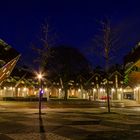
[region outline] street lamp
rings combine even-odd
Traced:
[[[41,104],[43,92],[43,88],[42,85],[43,87],[42,82],[43,76],[40,72],[38,75],[37,73],[37,77],[38,79],[40,84],[39,97],[39,115],[41,115]]]

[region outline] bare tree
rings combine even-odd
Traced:
[[[38,56],[34,61],[34,62],[39,64],[39,70],[40,68],[43,72],[44,70],[44,69],[47,63],[48,58],[52,57],[52,49],[51,49],[55,44],[55,38],[56,34],[53,34],[52,36],[52,32],[50,30],[49,24],[47,23],[45,24],[43,24],[41,30],[41,36],[38,41],[34,44],[32,45],[32,49],[36,51],[34,52],[37,52]]]
[[[111,63],[111,62],[114,58],[115,54],[120,47],[118,44],[119,40],[119,37],[118,30],[117,30],[113,27],[111,25],[110,21],[107,19],[106,19],[101,22],[100,21],[101,26],[99,34],[95,36],[93,40],[94,44],[91,49],[93,50],[91,51],[102,57],[105,61],[105,65],[106,79],[107,79],[106,84],[107,100],[107,105],[109,114],[110,112],[110,103],[109,99],[110,101],[109,93],[108,78],[108,74],[109,66]]]

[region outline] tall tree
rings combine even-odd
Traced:
[[[119,44],[119,37],[118,30],[112,26],[109,20],[107,19],[106,19],[100,22],[100,24],[101,26],[99,34],[96,35],[93,40],[94,44],[94,47],[93,45],[92,49],[94,52],[95,53],[101,56],[105,62],[105,66],[106,78],[107,79],[106,84],[107,100],[107,105],[109,114],[110,112],[110,108],[109,93],[108,78],[108,74],[109,66],[115,55],[116,52],[117,54],[117,50],[121,47],[117,44]]]
[[[50,57],[48,60],[48,64],[46,66],[46,70],[47,68],[50,72],[50,79],[59,80],[61,84],[62,88],[62,89],[64,92],[64,99],[67,100],[68,91],[69,85],[69,81],[72,80],[76,80],[76,76],[77,77],[80,75],[84,76],[85,74],[89,72],[89,65],[90,65],[86,58],[78,51],[78,49],[71,47],[70,47],[66,45],[62,45],[52,48],[53,52],[53,57]],[[57,79],[54,79],[55,78]]]
[[[67,100],[68,89],[69,85],[68,84],[69,80],[81,73],[84,72],[86,72],[86,69],[88,69],[88,62],[84,56],[76,49],[71,47],[69,47],[66,45],[57,45],[57,47],[54,46],[56,46],[56,42],[53,40],[57,37],[53,33],[49,31],[49,28],[48,23],[47,25],[43,25],[42,30],[42,35],[40,41],[33,45],[33,49],[37,52],[38,56],[35,62],[39,62],[38,63],[41,68],[41,70],[45,71],[47,74],[47,78],[50,80],[59,80],[62,86],[62,90],[64,91],[64,99]]]

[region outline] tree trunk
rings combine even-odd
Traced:
[[[65,92],[64,96],[64,100],[67,100],[68,92],[67,87],[64,87],[64,94]]]

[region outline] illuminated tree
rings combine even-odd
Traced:
[[[110,91],[108,84],[108,74],[109,66],[111,63],[113,59],[114,61],[115,52],[116,54],[119,48],[120,48],[118,44],[119,42],[119,37],[118,30],[117,30],[113,27],[111,25],[110,21],[107,19],[106,19],[101,22],[100,21],[101,26],[99,34],[96,35],[93,40],[94,45],[91,48],[92,52],[96,53],[97,55],[102,57],[105,62],[105,66],[106,78],[107,79],[106,84],[107,96],[107,100],[108,112],[110,112],[110,108],[109,93],[109,89]]]

